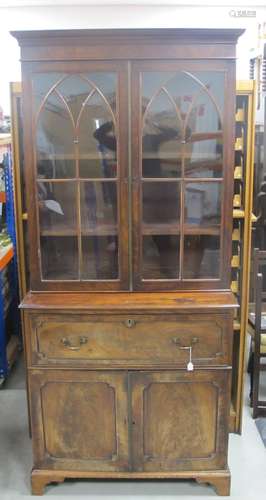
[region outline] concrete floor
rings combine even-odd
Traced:
[[[32,461],[31,442],[28,436],[25,381],[23,364],[20,360],[14,368],[13,372],[0,391],[0,500],[31,499],[29,478]],[[85,498],[89,500],[149,500],[153,498],[157,500],[172,500],[177,498],[188,500],[198,498],[218,498],[210,486],[198,485],[193,481],[140,481],[136,482],[126,481],[68,481],[59,485],[51,485],[46,488],[45,496],[60,500],[64,497],[70,500]],[[266,450],[260,437],[254,422],[251,417],[246,397],[244,412],[242,436],[230,435],[229,446],[229,464],[232,476],[231,496],[226,498],[246,500],[266,500]]]

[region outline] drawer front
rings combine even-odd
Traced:
[[[231,364],[231,341],[232,319],[230,314],[159,315],[155,316],[136,315],[131,317],[117,316],[60,315],[44,314],[40,315],[32,314],[30,318],[31,342],[31,365],[51,365],[58,364],[94,366],[120,366],[133,367],[160,365],[186,367],[189,360],[190,352],[193,364],[198,365],[218,365]]]

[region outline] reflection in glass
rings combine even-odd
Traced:
[[[144,236],[143,241],[142,275],[143,279],[179,279],[179,236],[163,235],[154,235],[152,236]]]
[[[76,210],[76,182],[44,182],[38,181],[37,187],[38,191],[39,217],[40,228],[41,234],[69,235],[77,232],[76,225],[77,221]]]
[[[201,84],[207,88],[212,96],[220,111],[223,113],[225,92],[224,93],[225,83],[225,71],[212,71],[214,70],[208,71],[204,70],[202,71],[193,71],[193,74],[191,73],[194,78],[199,80]]]
[[[103,177],[113,177],[117,176],[116,147],[116,139],[114,127],[114,116],[116,105],[116,75],[111,73],[93,73],[85,75],[79,74],[64,75],[53,73],[33,78],[34,95],[37,100],[36,113],[38,112],[40,104],[48,94],[38,118],[36,138],[37,168],[38,176],[42,178],[70,178],[76,176],[76,144],[78,145],[79,155],[79,175],[84,178]]]
[[[142,75],[142,84],[143,106],[145,110],[152,97],[157,95],[160,91],[160,89],[164,88],[172,98],[182,120],[184,122],[191,107],[191,104],[196,95],[201,91],[205,83],[199,81],[197,76],[195,79],[191,73],[192,72],[179,71],[175,72],[144,72]],[[172,110],[174,109],[172,105]],[[169,108],[170,103],[168,105]]]
[[[39,73],[33,74],[32,79],[33,95],[33,99],[35,112],[39,112],[38,111],[43,101],[47,95],[52,89],[54,87],[62,80],[67,76],[63,73],[50,72],[46,73]]]
[[[82,232],[90,231],[94,232],[98,230],[110,234],[117,232],[117,189],[116,182],[85,182],[81,182],[81,216]]]
[[[217,108],[206,91],[201,91],[193,105],[188,117],[186,132],[185,159],[185,176],[190,177],[222,177],[223,157],[223,137],[220,117]]]
[[[184,254],[183,275],[184,279],[215,279],[219,278],[220,256],[220,239],[218,236],[202,235],[196,236],[185,236],[184,241]]]
[[[52,93],[47,100],[39,116],[36,132],[36,145],[37,167],[37,174],[39,178],[70,178],[75,176],[74,143],[74,131],[70,116],[64,104],[55,93]]]
[[[75,121],[76,122],[84,101],[92,90],[92,86],[84,79],[79,75],[73,74],[64,79],[56,88],[65,99]]]
[[[181,173],[181,134],[178,116],[171,101],[165,92],[160,92],[154,99],[145,116],[145,121],[143,130],[142,149],[142,177],[180,177]],[[142,107],[145,108],[145,100]]]
[[[218,226],[221,222],[221,183],[217,182],[196,182],[192,183],[186,183],[185,192],[185,225],[210,226]]]
[[[66,236],[58,236],[56,237],[49,236],[45,237],[41,237],[41,254],[42,278],[46,280],[78,280],[78,241],[76,237]]]
[[[118,279],[118,238],[115,236],[94,236],[90,237],[82,237],[82,251],[83,255],[82,266],[82,280],[109,280]]]
[[[105,102],[99,94],[95,93],[87,102],[82,113],[79,124],[79,165],[80,177],[85,178],[115,177],[117,173],[116,148],[116,140],[115,129],[112,116]]]
[[[151,223],[156,224],[179,224],[180,212],[180,182],[157,182],[147,181],[142,183],[143,193],[143,222],[147,224]]]
[[[117,81],[117,77],[116,73],[111,73],[103,72],[97,71],[99,72],[92,72],[84,74],[83,76],[92,82],[99,90],[104,96],[108,102],[114,113],[116,110],[116,95]]]
[[[222,177],[223,150],[222,137],[222,118],[224,106],[224,72],[218,71],[179,71],[174,73],[166,72],[143,72],[142,77],[142,109],[145,125],[143,133],[143,177],[165,177],[180,176],[181,156],[184,155],[185,165],[185,177]],[[181,147],[181,141],[185,142],[185,148]]]

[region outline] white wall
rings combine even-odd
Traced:
[[[15,40],[9,34],[10,30],[64,29],[91,28],[150,28],[154,27],[161,28],[168,27],[225,28],[230,27],[245,28],[246,32],[240,39],[238,46],[237,78],[248,79],[249,51],[254,45],[257,38],[257,24],[266,21],[266,7],[249,5],[235,7],[228,2],[226,6],[220,7],[206,6],[181,6],[173,5],[177,0],[168,0],[163,4],[157,0],[131,0],[130,5],[126,5],[122,0],[98,0],[98,5],[78,5],[64,6],[55,4],[70,3],[66,0],[42,1],[1,1],[0,8],[0,66],[1,70],[0,91],[0,101],[5,113],[9,113],[9,82],[20,80],[19,49]],[[256,11],[256,17],[238,18],[232,16],[232,12],[241,9]],[[46,3],[46,6],[16,6],[19,5]],[[78,3],[90,3],[89,0],[78,0]],[[199,0],[194,0],[194,4],[199,4]],[[5,7],[5,5],[17,5],[12,7]],[[189,0],[189,4],[193,4],[193,0]],[[241,3],[235,0],[235,5]],[[256,2],[256,4],[263,4],[263,2]],[[209,2],[212,6],[215,2]],[[145,3],[149,5],[140,5]]]

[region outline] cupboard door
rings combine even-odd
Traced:
[[[151,472],[189,470],[201,470],[224,469],[226,465],[227,441],[227,426],[229,406],[228,402],[229,386],[229,372],[214,370],[203,371],[197,370],[193,372],[176,371],[154,372],[141,372],[134,374],[130,374],[130,379],[132,394],[132,456],[133,470]]]
[[[37,214],[29,214],[30,226],[36,233],[36,251],[33,243],[34,261],[32,265],[39,270],[33,273],[34,288],[52,290],[56,289],[71,290],[85,289],[92,290],[116,290],[128,288],[127,266],[128,262],[128,225],[127,118],[127,82],[126,66],[122,63],[59,63],[55,72],[52,64],[31,74],[32,100],[32,111],[34,126],[34,179],[31,188],[36,195]]]
[[[233,137],[234,118],[227,96],[229,88],[233,83],[230,66],[225,62],[172,62],[134,62],[133,69],[133,128],[135,132],[132,144],[133,172],[134,277],[135,288],[146,290],[220,288],[229,287],[230,245],[224,234],[230,233],[232,221],[231,206],[232,199],[233,167],[232,158],[233,144],[225,145],[226,137]]]
[[[33,372],[30,376],[30,389],[32,408],[32,428],[35,466],[42,468],[50,467],[59,470],[118,471],[128,470],[128,453],[127,382],[126,375],[120,373],[106,372],[91,372],[66,370],[61,372],[55,370],[39,371]]]

